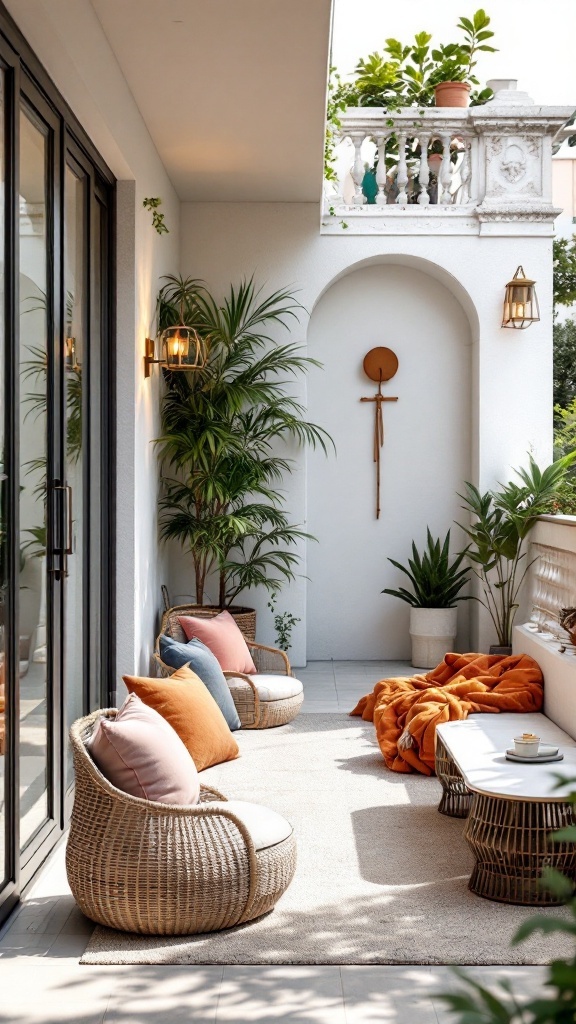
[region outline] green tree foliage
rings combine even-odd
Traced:
[[[553,329],[554,343],[554,406],[565,410],[576,397],[576,321],[569,319],[561,323],[556,322]]]
[[[556,455],[565,454],[575,448],[576,430],[574,426],[576,410],[576,321],[570,318],[562,322],[555,320],[553,328],[554,376],[554,441]],[[555,239],[553,245],[553,288],[555,305],[572,305],[576,300],[576,235],[569,239]],[[572,468],[558,491],[553,511],[557,513],[576,515],[576,473]]]
[[[576,449],[576,395],[565,409],[555,405],[555,427],[554,450],[555,458],[560,458],[565,456]],[[576,468],[571,466],[555,497],[551,511],[557,514],[576,515]]]
[[[562,238],[555,239],[553,243],[553,284],[554,304],[570,306],[576,301],[576,235],[570,239]]]

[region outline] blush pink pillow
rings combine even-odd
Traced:
[[[244,637],[232,616],[226,609],[215,616],[210,618],[205,618],[190,616],[178,616],[179,621],[188,641],[197,638],[209,648],[215,656],[223,671],[238,672],[249,674],[255,674],[256,670]]]
[[[135,694],[130,693],[118,711],[115,719],[100,718],[88,744],[91,756],[102,773],[115,787],[132,796],[168,804],[193,805],[198,803],[200,788],[198,772],[190,754],[174,729],[157,711],[147,705]]]

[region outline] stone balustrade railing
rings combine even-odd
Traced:
[[[553,148],[574,108],[536,106],[526,94],[512,90],[500,91],[491,102],[481,107],[404,109],[391,115],[379,108],[348,108],[341,116],[341,137],[334,153],[338,182],[326,182],[322,229],[327,234],[346,229],[350,234],[413,230],[418,231],[418,223],[430,231],[430,217],[442,218],[443,227],[437,229],[446,231],[446,218],[457,232],[492,233],[493,224],[525,220],[537,225],[533,233],[550,234],[558,210],[553,207],[551,189]]]

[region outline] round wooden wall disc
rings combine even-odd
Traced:
[[[368,352],[363,361],[363,367],[366,374],[370,379],[377,382],[391,379],[396,373],[399,365],[397,356],[392,350],[386,347],[375,347]]]

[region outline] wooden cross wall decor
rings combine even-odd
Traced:
[[[375,396],[361,397],[360,402],[370,402],[375,404],[373,460],[376,464],[376,519],[380,518],[380,454],[384,441],[384,425],[382,403],[398,401],[398,397],[384,396],[381,391],[382,383],[390,379],[396,374],[398,367],[398,359],[396,355],[391,349],[384,347],[377,347],[370,350],[365,357],[363,363],[364,371],[369,378],[378,383],[378,390]]]

